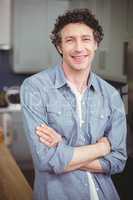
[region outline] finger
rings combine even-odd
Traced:
[[[46,138],[46,140],[51,142],[53,139],[50,135],[46,134],[47,133],[43,131],[43,132],[39,129],[37,129],[36,132],[38,136],[43,138],[43,136],[45,140]]]
[[[41,124],[40,128],[47,130],[45,131],[51,132],[52,129],[53,131],[53,129],[45,124]]]
[[[42,131],[43,129],[49,134],[51,134],[51,136],[56,135],[54,136],[59,135],[54,129],[50,127],[45,124],[41,124],[40,128],[41,128]]]
[[[41,137],[40,136],[40,140],[41,142],[49,147],[53,147],[57,146],[57,143],[52,143],[48,141]]]
[[[53,138],[54,136],[54,130],[51,128],[45,125],[46,126],[41,127],[41,126],[36,128],[36,130],[48,135],[49,136]]]
[[[51,137],[43,133],[40,132],[42,131],[37,131],[38,136],[42,138],[48,142],[49,142],[51,147],[53,147],[57,145],[58,143],[62,141],[60,138],[55,137],[51,138]]]
[[[37,131],[38,136],[49,142],[53,142],[53,139],[50,137],[46,135],[41,133],[40,135],[40,132]]]
[[[51,147],[51,143],[43,138],[41,136],[40,138],[40,142],[48,146],[49,147]]]
[[[46,129],[45,128],[37,127],[36,129],[36,133],[37,131],[40,136],[42,135],[43,137],[44,134],[51,138],[53,138],[52,134]]]
[[[51,143],[52,146],[56,146],[54,145],[57,144],[60,140],[58,138],[54,137],[53,138],[45,133],[46,132],[41,133],[43,132],[37,130],[36,132],[38,136]]]
[[[43,132],[43,131],[47,134],[54,138],[60,137],[59,138],[61,137],[60,134],[57,133],[54,129],[50,127],[45,124],[41,124],[41,126],[36,128],[40,128],[38,129]]]
[[[98,142],[106,142],[107,140],[107,138],[105,137],[103,137],[99,139]]]
[[[47,135],[52,141],[53,139],[53,144],[54,144],[58,143],[62,141],[62,138],[60,134],[55,131],[55,130],[50,127],[47,126],[47,125],[43,125],[39,127],[37,127],[37,131],[41,132],[40,133],[40,137],[41,135],[43,138],[43,134]]]
[[[58,143],[59,142],[51,142],[50,145],[52,147],[56,147]]]
[[[36,130],[37,135],[41,137],[45,137],[45,136],[50,139],[52,139],[50,135],[46,134],[47,133],[40,131],[42,130]]]
[[[50,143],[50,147],[56,147],[58,143]]]

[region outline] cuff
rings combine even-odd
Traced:
[[[72,159],[74,150],[74,148],[63,143],[59,143],[54,155],[50,161],[49,162],[49,163],[53,169],[53,170],[56,174],[60,174],[64,172],[64,169],[69,163]]]
[[[100,158],[102,159],[99,159],[99,161],[103,169],[103,170],[105,173],[110,175],[111,169],[110,162],[104,158]]]

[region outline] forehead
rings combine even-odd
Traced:
[[[76,36],[80,36],[84,35],[93,36],[93,29],[86,25],[87,24],[79,23],[71,23],[67,25],[61,30],[61,36],[63,37]]]

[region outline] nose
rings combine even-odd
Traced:
[[[78,41],[75,41],[75,51],[77,52],[81,52],[83,49],[83,45],[81,41],[80,40],[76,40]]]

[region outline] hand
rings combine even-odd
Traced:
[[[103,138],[99,139],[97,143],[102,144],[103,152],[103,156],[105,156],[105,155],[110,153],[111,149],[111,144],[107,137],[101,137]]]
[[[54,147],[63,140],[62,139],[62,138],[60,134],[55,131],[55,130],[44,124],[40,126],[39,125],[36,129],[36,132],[40,139],[40,141],[44,144],[45,144],[49,147]]]
[[[97,159],[94,160],[89,162],[87,162],[82,166],[79,168],[80,170],[87,171],[94,173],[104,173],[104,171],[101,165],[99,160]]]

